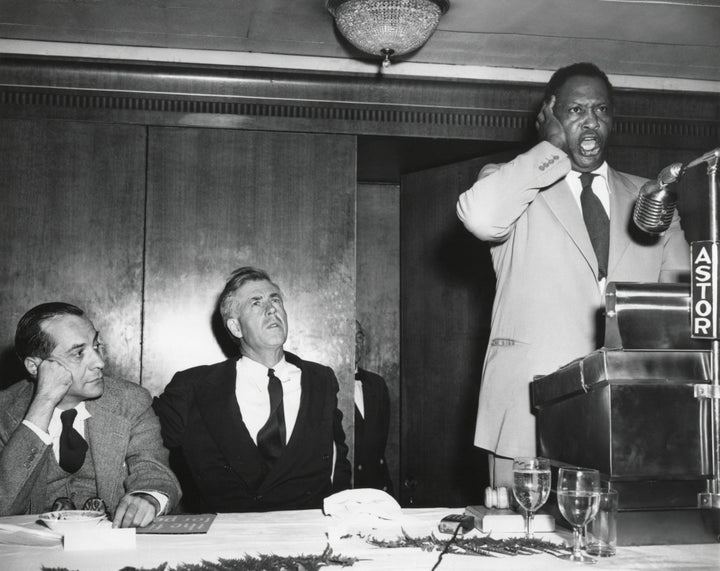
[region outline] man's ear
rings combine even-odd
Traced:
[[[33,378],[37,378],[39,364],[43,361],[41,358],[29,356],[24,359],[24,366],[27,371]]]
[[[239,322],[236,318],[229,318],[226,322],[226,326],[229,332],[235,337],[239,339],[243,337],[242,329]]]

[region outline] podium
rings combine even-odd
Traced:
[[[618,544],[623,545],[720,542],[720,509],[699,506],[699,498],[711,488],[713,479],[711,411],[708,400],[696,398],[696,386],[711,383],[712,374],[710,345],[706,341],[690,339],[690,287],[677,284],[637,284],[609,283],[606,294],[605,347],[562,367],[553,373],[535,378],[531,385],[532,402],[537,421],[538,455],[550,458],[555,469],[566,464],[599,469],[603,483],[619,491]]]

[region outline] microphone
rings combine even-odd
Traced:
[[[670,189],[669,185],[677,181],[684,173],[685,169],[681,163],[673,163],[661,171],[656,180],[649,180],[641,187],[638,198],[633,211],[633,222],[641,229],[650,234],[660,234],[666,231],[670,226],[677,203],[677,193]]]
[[[648,181],[641,187],[633,213],[633,220],[637,227],[651,234],[661,234],[669,228],[677,202],[677,193],[668,187],[678,181],[685,171],[703,163],[707,163],[715,167],[720,157],[720,146],[693,160],[684,166],[680,163],[674,163],[663,169],[655,180]]]

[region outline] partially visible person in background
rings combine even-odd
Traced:
[[[378,374],[363,369],[366,347],[366,337],[360,323],[356,320],[355,415],[354,488],[377,488],[393,494],[393,486],[385,456],[385,450],[388,438],[390,417],[390,401],[386,380]]]

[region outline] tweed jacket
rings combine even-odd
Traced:
[[[86,407],[91,416],[86,422],[86,437],[95,467],[98,494],[112,514],[123,496],[129,492],[143,490],[162,492],[168,497],[167,512],[179,502],[180,487],[168,464],[168,452],[162,444],[159,422],[151,407],[151,397],[147,390],[133,383],[105,377],[103,395],[97,399],[86,401]],[[40,513],[46,509],[46,467],[53,453],[51,445],[44,444],[36,434],[22,422],[34,394],[35,384],[30,381],[20,381],[0,393],[0,511],[0,515],[31,514]]]

